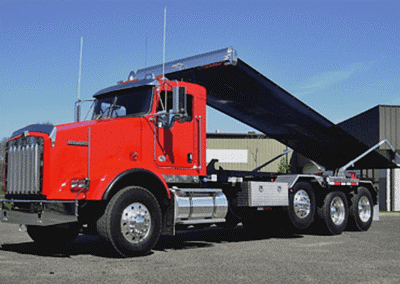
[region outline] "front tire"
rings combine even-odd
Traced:
[[[122,256],[126,257],[147,254],[154,247],[158,240],[161,233],[161,221],[162,219],[160,206],[152,193],[143,187],[131,186],[123,189],[113,196],[106,208],[103,215],[97,222],[97,230],[100,238],[110,243],[117,252]]]
[[[371,195],[367,189],[363,188],[359,188],[357,193],[351,198],[351,202],[349,218],[349,228],[354,230],[363,231],[367,231],[370,227],[372,223],[373,217],[373,203]]]
[[[345,228],[347,224],[348,219],[349,211],[348,205],[346,197],[344,193],[339,191],[335,191],[327,194],[324,200],[322,207],[318,208],[318,215],[321,220],[322,218],[323,224],[326,228],[328,233],[334,235],[341,234]]]

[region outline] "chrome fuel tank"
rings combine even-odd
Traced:
[[[175,224],[189,224],[225,222],[225,217],[228,211],[228,202],[226,197],[223,193],[221,189],[208,189],[202,188],[198,189],[188,188],[177,188],[175,187],[170,190],[174,193],[175,205]]]

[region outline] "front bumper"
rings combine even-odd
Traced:
[[[2,205],[0,219],[2,223],[21,224],[27,225],[46,226],[77,222],[78,220],[78,204],[74,201],[58,201],[36,200],[20,200],[0,199],[1,205]]]

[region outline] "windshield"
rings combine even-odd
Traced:
[[[94,110],[92,119],[101,119],[118,117],[127,116],[143,116],[149,113],[151,108],[152,103],[153,87],[151,86],[146,86],[144,87],[127,89],[111,93],[101,97],[97,97],[96,104]]]

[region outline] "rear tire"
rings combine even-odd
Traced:
[[[130,186],[123,189],[113,196],[108,204],[104,213],[97,222],[97,230],[100,238],[110,243],[119,254],[124,257],[142,255],[147,254],[154,247],[158,240],[161,233],[161,223],[162,217],[160,207],[156,199],[152,193],[145,188],[134,186]]]
[[[367,231],[370,227],[372,223],[373,217],[373,203],[372,198],[370,193],[367,189],[363,188],[359,188],[358,193],[354,195],[351,199],[351,204],[349,214],[349,229],[361,231]]]
[[[315,195],[311,185],[306,182],[298,182],[292,189],[293,192],[289,194],[289,205],[288,212],[289,218],[293,226],[298,229],[305,229],[310,226],[314,219],[316,207],[315,204]]]
[[[341,234],[346,227],[348,219],[349,212],[348,203],[346,197],[344,193],[339,191],[335,191],[327,194],[324,200],[322,207],[318,208],[318,216],[323,222],[323,226],[327,229],[326,233],[334,235]]]

